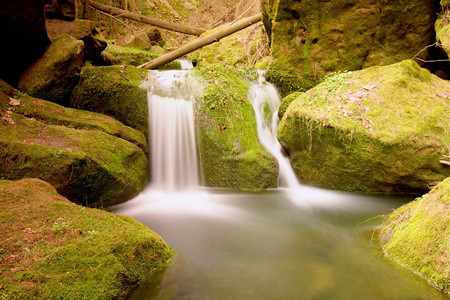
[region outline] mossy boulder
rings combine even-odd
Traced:
[[[54,39],[42,57],[36,61],[21,74],[18,86],[20,90],[38,98],[42,98],[59,104],[66,105],[69,99],[71,91],[78,81],[82,63],[84,46],[83,42],[74,38],[69,35],[62,35]]]
[[[450,234],[450,178],[445,180],[438,185],[426,195],[410,203],[405,205],[391,213],[381,227],[380,232],[380,240],[383,247],[383,251],[388,257],[422,277],[432,284],[440,290],[446,293],[450,293],[450,267],[448,263],[450,259],[450,249],[448,245],[448,237]]]
[[[123,125],[109,117],[99,114],[68,109],[49,102],[23,95],[2,82],[0,86],[0,145],[0,179],[18,180],[24,178],[39,178],[48,182],[55,186],[58,192],[77,203],[90,206],[101,207],[123,202],[138,194],[146,185],[148,178],[148,162],[146,153],[139,147],[146,149],[146,142],[143,134]]]
[[[284,101],[292,101],[281,120],[278,138],[291,155],[291,161],[300,180],[324,188],[351,191],[394,193],[422,193],[427,191],[429,185],[443,180],[450,175],[450,167],[440,164],[440,159],[448,153],[450,125],[448,118],[450,111],[450,84],[425,70],[410,60],[388,66],[370,68],[360,71],[343,73],[328,77],[319,85],[306,93],[293,95],[294,99]]]
[[[228,188],[239,190],[260,190],[277,186],[278,166],[274,158],[259,144],[253,107],[247,98],[247,92],[250,85],[250,78],[256,79],[250,73],[230,66],[213,65],[196,69],[195,73],[204,83],[204,93],[201,101],[197,103],[196,113],[197,125],[197,138],[199,142],[200,159],[204,184],[208,186]]]
[[[78,206],[59,195],[52,185],[37,179],[25,179],[17,181],[0,180],[0,231],[2,235],[0,242],[0,299],[123,299],[141,282],[151,276],[156,276],[155,282],[158,282],[158,273],[166,267],[173,257],[174,253],[161,238],[142,224],[128,217],[112,214],[105,211]]]
[[[69,104],[70,107],[102,113],[113,117],[124,124],[133,128],[143,133],[147,138],[148,134],[148,116],[147,91],[141,86],[147,77],[147,71],[130,66],[106,66],[102,67],[84,67],[79,82],[72,92]]]
[[[439,7],[438,1],[434,0],[380,2],[376,0],[365,0],[361,1],[347,0],[326,1],[306,0],[301,1],[289,0],[267,0],[261,2],[267,31],[271,33],[271,50],[275,59],[267,71],[267,78],[277,84],[283,95],[299,89],[307,90],[321,81],[327,73],[336,71],[355,70],[377,65],[386,65],[401,61],[412,57],[434,40],[434,32],[433,27]],[[286,81],[284,75],[290,75]]]
[[[78,20],[69,21],[54,19],[46,19],[46,25],[49,38],[53,40],[60,35],[64,34],[68,34],[79,40],[84,41],[84,55],[83,60],[88,61],[99,62],[101,58],[101,52],[106,48],[107,44],[104,38],[100,34],[93,21],[76,19]]]

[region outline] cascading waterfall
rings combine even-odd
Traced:
[[[259,141],[267,150],[271,154],[275,157],[279,164],[279,173],[278,178],[280,187],[284,187],[292,189],[299,187],[299,183],[288,158],[284,156],[282,147],[277,139],[279,121],[278,114],[278,109],[281,103],[277,90],[273,85],[267,82],[264,77],[264,71],[258,70],[259,75],[258,82],[251,86],[248,93],[248,97],[254,108],[256,117],[258,137]]]
[[[158,191],[171,192],[185,191],[199,189],[199,180],[194,118],[194,98],[192,90],[196,85],[187,79],[188,71],[164,71],[156,73],[148,94],[150,126],[151,177],[152,181],[151,188]]]

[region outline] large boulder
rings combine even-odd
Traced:
[[[1,81],[0,90],[0,167],[0,178],[14,180],[25,178],[39,178],[52,184],[59,192],[73,202],[89,206],[104,207],[126,201],[138,194],[146,185],[148,178],[148,164],[147,155],[140,147],[146,149],[145,137],[140,133],[104,115],[70,109],[39,99],[24,95]]]
[[[196,69],[195,74],[202,79],[205,85],[203,95],[196,108],[196,114],[198,128],[197,133],[204,184],[208,186],[219,187],[241,190],[260,190],[277,186],[278,170],[278,165],[276,161],[264,148],[258,141],[255,117],[253,107],[246,97],[250,84],[244,71],[228,66],[212,65],[207,67]]]
[[[83,42],[74,38],[69,35],[62,35],[53,40],[52,44],[48,48],[44,55],[27,68],[21,75],[18,87],[21,91],[25,92],[32,96],[45,99],[63,105],[67,105],[71,92],[78,81],[82,63],[84,46]]]
[[[15,86],[22,71],[43,54],[50,43],[45,27],[44,0],[2,0],[0,3],[0,34],[2,47],[0,47],[0,78]]]
[[[169,264],[174,253],[159,236],[137,221],[125,216],[115,215],[102,210],[84,208],[74,204],[58,194],[54,187],[38,179],[25,179],[17,181],[0,180],[0,231],[2,235],[1,247],[2,267],[0,296],[5,299],[124,299],[141,281],[153,279],[156,286],[161,280],[160,272]]]
[[[338,0],[334,1],[324,0],[305,0],[301,1],[291,0],[264,0],[261,4],[267,31],[271,33],[271,46],[273,55],[275,59],[269,68],[267,74],[268,78],[277,84],[283,94],[300,89],[307,90],[322,80],[325,74],[335,71],[355,70],[376,65],[385,65],[411,58],[434,40],[434,32],[433,27],[439,7],[439,2],[435,0],[401,1],[392,1],[364,0],[360,1],[350,0]]]
[[[70,21],[54,19],[48,19],[46,22],[47,30],[49,38],[53,40],[60,35],[64,34],[68,34],[79,40],[84,41],[84,55],[83,59],[86,61],[92,61],[97,64],[101,59],[101,52],[106,48],[107,44],[105,40],[98,31],[93,21],[85,20],[78,20]]]
[[[410,60],[388,66],[370,68],[360,71],[343,73],[326,78],[323,83],[303,94],[297,93],[287,97],[284,101],[292,101],[284,114],[280,125],[278,138],[290,155],[293,166],[301,181],[325,188],[352,191],[395,193],[422,193],[428,191],[428,186],[443,180],[450,175],[450,167],[441,164],[440,160],[450,152],[445,143],[450,144],[450,124],[448,118],[450,114],[450,83],[431,74]]]
[[[148,136],[148,115],[147,92],[142,86],[147,76],[147,71],[130,66],[107,66],[103,67],[85,67],[82,72],[80,81],[73,91],[69,105],[72,107],[102,113],[113,117],[126,125],[138,130]]]
[[[380,229],[380,240],[383,246],[383,251],[388,257],[417,274],[446,294],[450,292],[450,280],[449,276],[450,268],[448,262],[450,259],[450,249],[448,245],[450,232],[450,177],[438,185],[428,194],[414,201],[395,210],[391,215],[387,217]]]

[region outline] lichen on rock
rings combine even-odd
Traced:
[[[450,169],[438,162],[448,151],[450,125],[447,118],[450,113],[450,84],[421,68],[413,61],[407,60],[390,66],[368,68],[361,71],[343,73],[328,77],[319,85],[306,93],[297,95],[284,114],[279,131],[279,140],[288,148],[294,168],[301,181],[325,188],[353,191],[396,193],[422,193],[428,191],[428,185],[443,180],[450,175]]]

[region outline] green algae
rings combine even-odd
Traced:
[[[247,98],[247,92],[250,85],[250,79],[255,80],[254,74],[230,66],[212,65],[195,70],[195,75],[202,79],[205,85],[202,101],[198,102],[196,109],[197,139],[199,140],[200,158],[203,173],[204,184],[208,186],[230,188],[240,190],[259,190],[277,186],[277,164],[274,159],[258,142],[256,128],[256,124],[253,107]]]
[[[125,298],[127,294],[141,282],[167,266],[174,254],[161,238],[140,223],[128,217],[116,215],[104,211],[78,206],[59,195],[52,186],[38,179],[27,179],[18,181],[10,181],[0,180],[0,203],[2,207],[0,214],[0,227],[3,237],[0,243],[0,298],[5,299],[114,299]]]

